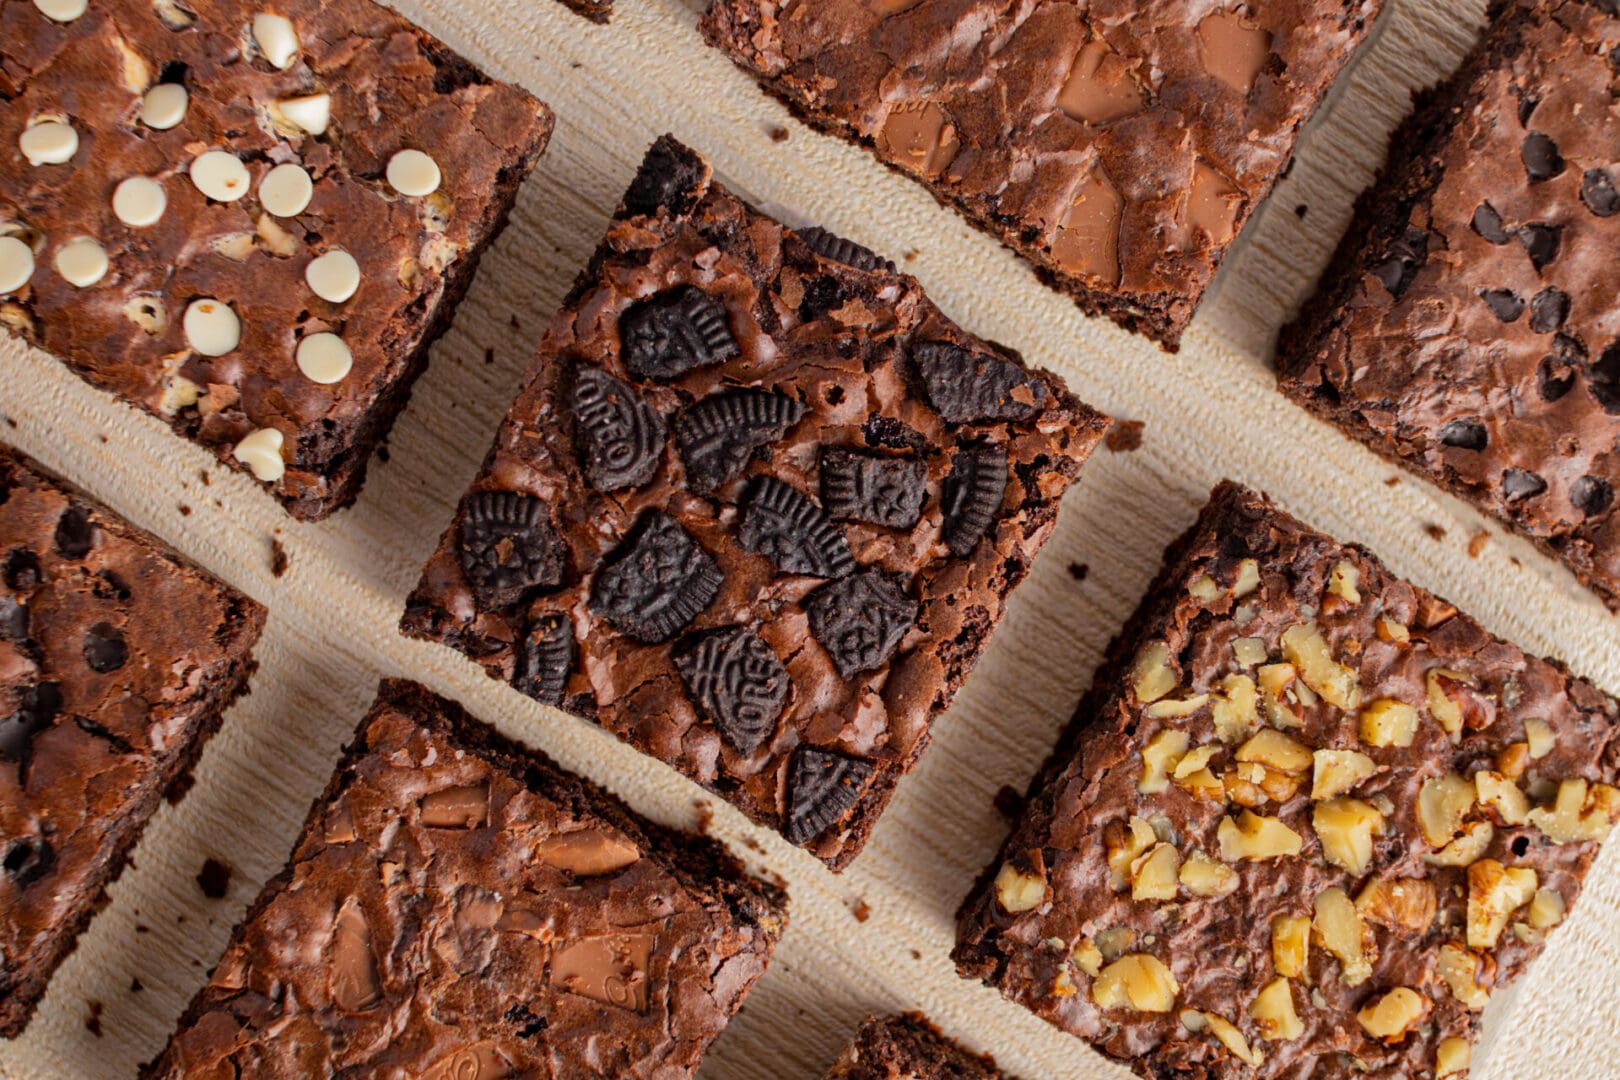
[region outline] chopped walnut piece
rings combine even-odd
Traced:
[[[1341,600],[1350,605],[1360,604],[1362,597],[1358,590],[1359,580],[1359,569],[1348,560],[1341,560],[1334,567],[1330,573],[1326,590],[1328,594]]]
[[[1467,1008],[1477,1011],[1484,1009],[1489,1000],[1490,994],[1478,981],[1480,958],[1459,943],[1449,942],[1441,946],[1436,965],[1436,973],[1457,1000]]]
[[[997,902],[1007,912],[1016,914],[1032,910],[1045,901],[1046,885],[1043,868],[1038,866],[1031,871],[1022,870],[1010,861],[1003,864],[996,876],[995,887]]]
[[[1476,794],[1475,785],[1456,773],[1450,773],[1443,777],[1430,779],[1424,782],[1419,792],[1418,811],[1419,823],[1425,839],[1432,848],[1442,848],[1454,838],[1461,828],[1464,820],[1475,804]]]
[[[1208,703],[1210,694],[1195,694],[1182,698],[1167,698],[1161,699],[1146,706],[1142,715],[1151,719],[1178,718],[1194,715]]]
[[[1136,789],[1143,794],[1161,794],[1169,788],[1169,773],[1187,753],[1190,736],[1184,731],[1172,728],[1160,731],[1147,742],[1142,751],[1143,767]]]
[[[1407,626],[1384,615],[1377,620],[1376,628],[1378,637],[1382,640],[1399,644],[1405,644],[1410,642],[1410,632]]]
[[[1357,751],[1326,749],[1319,749],[1313,753],[1313,782],[1310,796],[1312,800],[1328,799],[1348,792],[1377,771],[1377,764],[1368,756]]]
[[[1313,760],[1311,751],[1301,743],[1274,729],[1264,727],[1239,747],[1236,753],[1236,759],[1241,762],[1257,762],[1282,772],[1303,773],[1311,768]]]
[[[1354,987],[1365,981],[1372,973],[1371,960],[1372,938],[1360,914],[1344,890],[1332,886],[1316,897],[1312,922],[1313,940],[1339,960],[1343,982]]]
[[[1162,642],[1155,641],[1145,644],[1139,651],[1134,662],[1131,675],[1133,692],[1138,700],[1144,704],[1156,701],[1171,692],[1178,683],[1178,676],[1171,666],[1168,646]]]
[[[1228,863],[1244,860],[1255,861],[1299,854],[1302,844],[1301,836],[1277,818],[1257,815],[1244,809],[1237,818],[1223,817],[1217,829],[1222,859]]]
[[[1088,975],[1095,977],[1099,972],[1103,963],[1103,955],[1094,942],[1088,938],[1084,938],[1072,949],[1072,957],[1077,966]]]
[[[1480,805],[1492,808],[1504,824],[1519,825],[1526,823],[1529,805],[1526,795],[1518,786],[1498,772],[1481,770],[1474,775],[1477,800]]]
[[[1298,1038],[1303,1032],[1304,1028],[1296,1012],[1289,979],[1278,976],[1261,989],[1249,1009],[1250,1016],[1254,1019],[1263,1037],[1273,1041],[1288,1041]]]
[[[1115,891],[1122,891],[1129,885],[1131,878],[1131,867],[1135,860],[1151,848],[1157,841],[1157,837],[1151,825],[1141,817],[1132,816],[1126,826],[1114,821],[1106,831],[1107,860],[1111,873],[1112,885]]]
[[[1251,1047],[1241,1030],[1229,1021],[1215,1013],[1205,1012],[1204,1017],[1209,1031],[1237,1058],[1250,1066],[1259,1067],[1265,1058],[1259,1050]]]
[[[1361,691],[1357,672],[1352,668],[1339,664],[1334,658],[1331,649],[1315,623],[1311,622],[1289,628],[1282,635],[1281,641],[1284,657],[1294,665],[1304,683],[1323,699],[1340,708],[1353,709],[1359,705]]]
[[[1461,834],[1438,851],[1423,858],[1428,865],[1452,867],[1465,867],[1477,860],[1489,846],[1494,837],[1494,828],[1488,821],[1473,821],[1464,825]]]
[[[1437,1048],[1435,1070],[1436,1080],[1440,1080],[1467,1071],[1471,1062],[1471,1046],[1467,1039],[1455,1036],[1443,1038]]]
[[[1383,817],[1375,807],[1361,800],[1342,796],[1317,803],[1313,808],[1312,822],[1321,844],[1324,857],[1332,864],[1358,877],[1367,871],[1373,852],[1373,837],[1383,831]]]
[[[1199,851],[1193,851],[1182,864],[1179,873],[1180,884],[1195,896],[1210,898],[1224,897],[1236,891],[1240,882],[1238,874],[1231,868]]]
[[[1432,1008],[1429,1000],[1409,987],[1397,987],[1381,997],[1370,1002],[1356,1013],[1358,1022],[1368,1034],[1390,1045],[1405,1039],[1407,1033],[1419,1024]]]
[[[1373,702],[1361,710],[1359,717],[1359,731],[1362,741],[1376,747],[1409,747],[1414,739],[1418,722],[1417,710],[1413,706],[1398,700],[1385,698]]]
[[[1160,960],[1150,954],[1133,953],[1121,956],[1100,970],[1091,985],[1091,998],[1101,1008],[1128,1008],[1143,1012],[1166,1013],[1172,1009],[1180,988],[1172,973]]]
[[[1208,574],[1203,574],[1194,579],[1189,586],[1188,590],[1190,595],[1208,604],[1219,598],[1223,592],[1219,584]]]
[[[1447,733],[1456,740],[1465,726],[1470,730],[1478,730],[1488,725],[1489,717],[1476,694],[1469,692],[1478,687],[1477,680],[1467,674],[1443,668],[1430,669],[1426,676],[1427,699],[1430,713]]]
[[[1524,722],[1529,754],[1533,760],[1539,760],[1552,752],[1556,744],[1556,737],[1550,725],[1545,720],[1537,718],[1528,718]]]
[[[1152,900],[1172,900],[1176,898],[1178,873],[1180,866],[1180,855],[1172,844],[1159,843],[1133,868],[1132,899],[1137,901]]]
[[[1256,673],[1263,710],[1267,720],[1278,727],[1296,728],[1300,726],[1302,714],[1296,687],[1303,686],[1298,680],[1298,672],[1292,663],[1274,663],[1261,666]]]
[[[1217,738],[1223,742],[1236,742],[1250,733],[1258,723],[1258,692],[1254,680],[1247,675],[1233,674],[1222,679],[1221,692],[1210,697],[1212,716]]]
[[[1365,920],[1395,931],[1407,931],[1421,935],[1433,922],[1437,909],[1437,898],[1434,886],[1429,880],[1421,878],[1390,879],[1374,877],[1362,890],[1355,900],[1357,910]]]
[[[1538,807],[1527,812],[1527,820],[1555,843],[1560,844],[1587,841],[1600,841],[1606,836],[1620,812],[1620,789],[1601,783],[1589,785],[1585,779],[1564,779],[1559,785],[1555,803],[1551,809]]]
[[[1239,563],[1237,576],[1231,591],[1234,598],[1239,599],[1247,596],[1258,588],[1261,583],[1258,561],[1252,558],[1245,558]]]
[[[1518,781],[1527,770],[1531,759],[1527,742],[1516,742],[1504,747],[1496,756],[1497,771],[1510,781]]]
[[[1303,916],[1287,916],[1279,915],[1273,917],[1270,924],[1272,953],[1274,966],[1279,975],[1291,978],[1302,978],[1307,970],[1311,924],[1311,919]]]
[[[1537,888],[1537,875],[1534,869],[1522,867],[1506,867],[1496,859],[1479,859],[1468,867],[1467,942],[1471,949],[1494,949],[1512,913],[1532,900]]]
[[[1268,658],[1268,652],[1263,640],[1259,638],[1249,637],[1235,639],[1232,643],[1232,650],[1234,658],[1238,664],[1246,668],[1255,667],[1265,662]]]

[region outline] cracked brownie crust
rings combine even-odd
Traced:
[[[1620,516],[1614,509],[1620,479],[1620,339],[1616,326],[1620,289],[1612,255],[1620,241],[1620,167],[1615,158],[1620,122],[1613,103],[1620,81],[1620,8],[1578,0],[1495,3],[1487,36],[1453,79],[1425,97],[1394,139],[1390,166],[1360,201],[1356,219],[1319,294],[1279,345],[1283,392],[1376,450],[1502,520],[1563,562],[1611,608],[1620,612]]]
[[[1394,578],[1370,553],[1308,529],[1257,495],[1227,483],[1168,555],[1160,575],[1103,666],[1055,752],[1031,785],[1025,816],[959,911],[957,967],[1151,1078],[1457,1076],[1466,1071],[1486,1000],[1521,975],[1575,900],[1602,838],[1620,812],[1618,705],[1555,662],[1529,657],[1438,598]]]
[[[386,433],[472,276],[479,255],[493,241],[552,128],[551,111],[517,88],[495,83],[435,40],[369,0],[283,0],[270,9],[235,1],[99,0],[71,21],[57,22],[28,0],[4,0],[0,13],[0,325],[60,358],[88,381],[143,409],[267,484],[296,518],[317,519],[354,500],[372,451]]]
[[[266,611],[63,484],[14,451],[0,445],[0,1037],[15,1036],[25,1027],[54,970],[73,949],[166,792],[179,790],[226,707],[241,693],[254,666],[250,655]]]
[[[403,1075],[441,1080],[541,1075],[559,1080],[608,1076],[670,1080],[689,1076],[765,968],[785,921],[783,894],[748,877],[717,843],[643,822],[615,798],[512,742],[414,683],[388,679],[328,787],[315,803],[286,869],[269,883],[240,924],[213,975],[191,1004],[164,1054],[141,1073],[144,1079],[237,1076],[299,1080],[310,1076]]]
[[[1004,1074],[998,1071],[992,1058],[968,1052],[947,1038],[921,1013],[907,1013],[885,1017],[869,1016],[827,1074],[826,1080],[1009,1080]]]
[[[1073,297],[1088,314],[1103,315],[1174,350],[1222,258],[1249,216],[1286,170],[1302,127],[1368,31],[1382,0],[1294,0],[1244,5],[1206,0],[1154,4],[1149,12],[1136,0],[1021,0],[714,0],[701,24],[705,36],[811,124],[874,150],[881,160],[921,180],[937,196],[1034,263],[1044,280]]]
[[[925,746],[931,720],[948,705],[1054,524],[1060,498],[1103,433],[1107,421],[1074,399],[1056,376],[1025,367],[1015,353],[965,334],[885,259],[817,228],[795,231],[758,213],[716,182],[697,155],[666,136],[652,148],[604,242],[553,323],[483,470],[407,603],[404,632],[455,646],[528,694],[598,722],[839,868],[857,853],[895,784]]]

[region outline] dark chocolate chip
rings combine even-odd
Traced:
[[[838,578],[854,571],[856,565],[845,535],[808,496],[776,477],[763,475],[755,478],[749,489],[738,530],[738,539],[746,550],[763,554],[785,573]]]
[[[842,819],[859,800],[873,772],[870,763],[802,745],[795,753],[788,781],[788,807],[781,833],[794,845],[803,845],[820,836]]]
[[[697,368],[719,363],[740,353],[724,305],[693,286],[680,286],[633,305],[620,317],[622,359],[628,371],[637,376],[666,382]]]
[[[223,899],[228,893],[232,872],[230,867],[216,858],[208,857],[204,861],[195,879],[201,892],[206,898],[214,900]]]
[[[703,635],[676,656],[676,665],[700,715],[714,726],[724,741],[744,756],[753,753],[770,737],[784,709],[792,685],[789,673],[767,643],[757,634],[747,628],[735,627]]]
[[[1517,236],[1538,272],[1542,270],[1557,257],[1560,244],[1560,227],[1543,223],[1533,223],[1521,227],[1517,232]]]
[[[1521,146],[1521,156],[1531,183],[1538,183],[1555,178],[1565,170],[1565,163],[1555,142],[1545,133],[1534,131],[1527,135]]]
[[[59,685],[52,683],[41,683],[27,688],[20,693],[18,709],[10,716],[0,721],[0,760],[20,762],[26,759],[33,739],[40,732],[51,726],[64,704]]]
[[[682,411],[674,421],[675,441],[685,466],[688,489],[707,496],[743,471],[757,451],[783,438],[789,429],[803,417],[807,408],[798,400],[776,392],[758,389],[733,388],[719,390]]]
[[[1540,103],[1540,99],[1531,94],[1519,91],[1519,99],[1517,112],[1519,121],[1521,127],[1527,127],[1531,117]]]
[[[1469,418],[1450,421],[1441,428],[1439,435],[1441,442],[1448,446],[1473,451],[1485,450],[1488,440],[1488,434],[1485,425],[1477,419]]]
[[[1556,288],[1549,287],[1542,290],[1532,299],[1530,307],[1530,328],[1537,333],[1554,333],[1563,326],[1568,317],[1571,301],[1569,295]]]
[[[837,670],[846,678],[882,667],[890,660],[919,615],[919,605],[894,577],[877,570],[868,570],[832,582],[814,591],[805,602],[812,634],[829,654]]]
[[[85,662],[93,671],[102,674],[112,673],[122,668],[128,660],[128,649],[122,632],[107,622],[101,622],[92,626],[86,631],[83,642],[83,654]]]
[[[1613,176],[1604,168],[1592,168],[1584,173],[1580,195],[1583,202],[1590,212],[1597,216],[1607,218],[1620,212],[1620,192],[1616,189]]]
[[[1500,215],[1488,201],[1480,204],[1476,209],[1471,222],[1473,230],[1489,243],[1496,245],[1505,245],[1511,240],[1511,234],[1504,225]]]
[[[861,521],[895,529],[911,529],[919,520],[926,496],[926,464],[919,460],[867,453],[839,447],[825,447],[821,450],[819,468],[822,499],[827,512],[836,519]]]
[[[1008,480],[1008,457],[1004,447],[987,443],[974,443],[960,447],[953,456],[952,472],[945,481],[942,492],[943,538],[953,555],[964,557],[970,554],[989,530],[999,515]]]
[[[1422,230],[1409,228],[1402,237],[1392,243],[1383,258],[1373,269],[1373,273],[1388,292],[1397,299],[1401,298],[1409,287],[1419,268],[1426,262],[1429,234]]]
[[[926,437],[914,428],[896,418],[873,412],[862,426],[862,437],[867,446],[922,452],[929,446]]]
[[[573,668],[575,640],[572,619],[566,614],[550,612],[538,616],[531,620],[518,646],[513,684],[519,691],[542,703],[555,706],[561,703]]]
[[[1537,369],[1537,384],[1540,397],[1547,402],[1555,402],[1566,396],[1573,387],[1576,376],[1576,370],[1565,357],[1557,355],[1548,355],[1543,358]]]
[[[1614,504],[1614,490],[1610,482],[1604,478],[1592,475],[1584,475],[1576,480],[1571,487],[1571,503],[1587,517],[1593,517],[1603,514]]]
[[[1521,317],[1526,306],[1524,301],[1518,294],[1508,289],[1480,290],[1478,296],[1502,323],[1513,323]]]
[[[1590,366],[1588,389],[1608,414],[1620,416],[1620,340],[1608,346],[1597,361]]]
[[[724,576],[710,554],[670,515],[657,509],[646,512],[628,537],[597,571],[590,595],[590,609],[632,640],[650,644],[668,641],[682,631],[717,595]]]
[[[29,614],[26,605],[11,597],[0,597],[0,639],[16,644],[20,644],[28,640],[29,624]]]
[[[1534,472],[1517,468],[1504,469],[1502,484],[1504,496],[1510,502],[1519,501],[1537,496],[1546,490],[1547,484],[1543,478]]]
[[[18,889],[27,888],[50,872],[56,861],[55,850],[45,837],[36,835],[17,839],[10,843],[0,864]]]
[[[87,509],[77,506],[70,506],[59,518],[55,531],[54,540],[57,551],[64,557],[70,559],[81,559],[90,552],[93,542],[93,529]]]
[[[974,352],[953,343],[936,341],[915,344],[910,350],[931,404],[950,423],[989,421],[1026,420],[1043,408],[1048,396],[1047,385],[1018,364],[985,352]]]
[[[23,548],[15,548],[8,553],[0,577],[8,588],[17,591],[29,590],[37,586],[42,579],[42,572],[38,557],[34,552]]]
[[[819,226],[812,226],[798,232],[799,238],[814,252],[822,257],[868,272],[883,270],[889,273],[896,273],[896,266],[892,261],[879,256],[868,248],[843,238]]]
[[[529,589],[555,586],[562,580],[566,559],[566,547],[551,524],[548,504],[539,499],[522,493],[502,491],[478,491],[469,496],[465,504],[460,543],[461,564],[483,607],[504,607],[514,603]]]
[[[662,136],[652,145],[625,196],[624,208],[627,213],[635,215],[655,215],[665,207],[673,217],[684,215],[694,206],[707,186],[709,169],[698,155],[669,136]]]
[[[628,384],[595,367],[582,367],[576,372],[572,396],[572,404],[578,431],[580,461],[588,482],[598,491],[609,492],[645,485],[653,476],[662,460],[667,431],[663,416],[643,400]]]

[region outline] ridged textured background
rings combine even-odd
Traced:
[[[557,109],[557,135],[390,441],[358,505],[317,526],[295,525],[254,485],[149,419],[93,391],[45,355],[0,340],[0,434],[271,607],[252,695],[230,712],[183,804],[160,811],[105,910],[59,973],[26,1038],[0,1046],[0,1076],[126,1080],[159,1049],[260,884],[283,864],[299,825],[383,674],[415,677],[663,820],[691,825],[713,808],[712,832],[789,883],[793,921],[772,968],[704,1066],[705,1078],[818,1077],[866,1011],[914,1007],[1029,1080],[1122,1077],[1130,1074],[985,989],[957,979],[947,958],[955,907],[1006,832],[991,799],[1004,783],[1023,790],[1170,542],[1223,475],[1263,488],[1313,525],[1373,547],[1394,570],[1458,603],[1494,630],[1620,693],[1620,625],[1556,566],[1453,500],[1397,472],[1283,399],[1274,388],[1269,357],[1277,329],[1310,290],[1415,89],[1453,68],[1483,22],[1483,0],[1391,0],[1380,31],[1302,142],[1296,165],[1234,250],[1177,358],[1080,314],[1011,256],[864,153],[801,127],[695,33],[699,0],[623,0],[612,27],[593,27],[549,0],[402,0],[394,6],[499,77],[521,83]],[[667,130],[709,156],[728,182],[789,222],[819,223],[905,262],[950,316],[1061,373],[1090,404],[1147,425],[1141,450],[1095,456],[991,647],[853,868],[840,877],[600,730],[525,700],[456,654],[395,635],[404,597],[487,448],[546,322],[595,243],[648,143]],[[1611,1076],[1620,1022],[1620,842],[1600,857],[1581,902],[1517,993],[1494,1002],[1475,1080]],[[206,900],[194,879],[207,856],[234,868],[227,898]],[[292,566],[282,579],[270,574],[272,538],[284,544]]]

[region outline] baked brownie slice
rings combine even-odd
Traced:
[[[1357,218],[1318,296],[1281,339],[1281,386],[1287,394],[1374,449],[1494,515],[1564,562],[1613,609],[1620,612],[1620,515],[1613,510],[1620,477],[1620,282],[1612,257],[1620,242],[1620,198],[1614,148],[1620,141],[1620,117],[1611,106],[1620,67],[1620,9],[1611,3],[1544,0],[1495,4],[1487,37],[1452,80],[1427,96],[1395,138],[1386,174],[1360,201]]]
[[[1032,784],[1025,816],[959,912],[958,968],[1152,1078],[1454,1076],[1465,1070],[1488,996],[1520,976],[1570,905],[1620,805],[1617,704],[1555,662],[1529,657],[1438,598],[1393,577],[1371,553],[1312,531],[1256,495],[1229,483],[1218,488],[1197,524],[1171,548],[1157,580],[1109,655],[1056,751]]]
[[[369,0],[279,0],[274,4],[164,0],[9,0],[0,8],[0,324],[58,357],[90,382],[147,411],[268,485],[296,518],[318,519],[355,499],[372,451],[386,433],[472,276],[478,258],[503,226],[519,185],[548,140],[551,112],[520,89],[493,82],[443,45]]]
[[[1108,424],[1048,373],[1027,368],[1013,352],[967,335],[886,259],[818,228],[796,231],[762,215],[716,182],[699,156],[667,136],[651,148],[600,248],[554,320],[492,451],[406,606],[404,632],[455,646],[527,694],[598,722],[839,868],[852,859],[1002,616],[1007,597],[1054,526],[1059,500]]]
[[[1087,313],[1107,317],[1174,350],[1228,247],[1290,163],[1300,131],[1366,33],[1383,0],[1288,0],[1263,4],[1177,0],[1144,10],[1140,0],[1033,0],[1019,5],[987,0],[714,0],[702,22],[703,33],[811,124],[872,148],[881,160],[919,179],[937,196],[1034,263],[1044,280],[1073,297]]]
[[[612,12],[612,0],[561,0],[565,5],[594,22],[603,23],[608,22]]]
[[[785,923],[783,893],[749,878],[716,842],[643,822],[612,796],[470,718],[460,707],[404,680],[387,680],[325,792],[316,800],[287,868],[267,885],[236,931],[210,981],[193,1000],[163,1055],[142,1071],[145,1078],[366,1076],[594,1078],[608,1076],[689,1077],[763,971]]]
[[[4,446],[0,446],[0,1037],[16,1036],[26,1026],[56,967],[73,949],[166,793],[182,791],[192,765],[254,668],[250,653],[264,622],[265,610]]]
[[[825,1077],[829,1080],[1007,1080],[989,1056],[970,1053],[947,1038],[919,1012],[885,1017],[869,1016]]]

